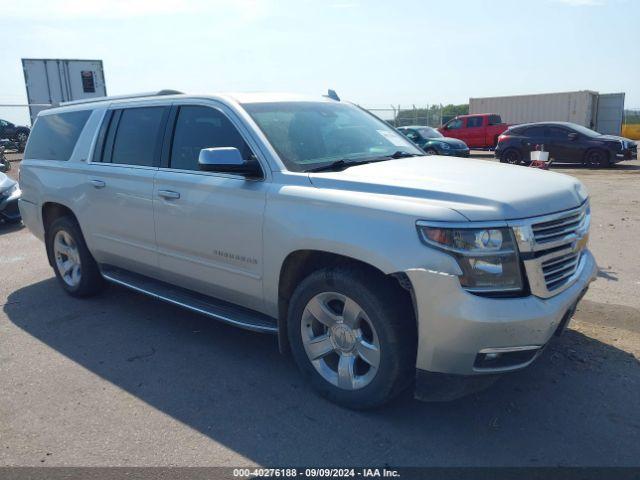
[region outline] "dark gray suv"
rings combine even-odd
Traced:
[[[544,146],[544,150],[548,152],[550,159],[557,163],[577,163],[592,167],[605,167],[624,160],[632,160],[637,158],[637,146],[635,142],[627,138],[610,135],[604,135],[580,125],[568,122],[545,122],[518,125],[511,127],[499,136],[495,155],[502,163],[521,164],[527,164],[530,160],[530,152]]]

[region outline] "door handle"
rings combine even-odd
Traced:
[[[180,197],[180,193],[178,192],[173,191],[169,190],[159,190],[158,193],[159,196],[166,199],[179,199]]]
[[[90,182],[94,187],[98,189],[103,188],[107,185],[106,184],[104,181],[96,179],[91,179]]]

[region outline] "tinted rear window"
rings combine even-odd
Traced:
[[[483,123],[483,117],[468,117],[467,120],[467,128],[472,128],[481,127]]]
[[[25,153],[24,159],[69,160],[79,136],[91,113],[90,109],[81,111],[49,115],[45,115],[38,118],[30,134]]]
[[[526,135],[530,137],[544,137],[547,132],[547,128],[540,126],[536,127],[531,127],[526,129],[524,133]]]
[[[154,166],[154,159],[158,154],[161,130],[165,111],[165,107],[142,107],[140,108],[132,108],[123,110],[117,129],[112,156],[112,163],[146,166]]]
[[[488,124],[491,125],[497,125],[502,123],[501,116],[499,115],[489,115]]]

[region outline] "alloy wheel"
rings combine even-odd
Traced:
[[[519,153],[515,150],[512,149],[505,152],[503,157],[506,163],[513,164],[515,165],[520,164],[521,157]]]
[[[586,162],[588,166],[598,168],[596,167],[601,167],[605,165],[604,157],[603,153],[597,150],[591,150],[587,155],[587,160]]]
[[[79,250],[72,236],[64,230],[59,230],[54,237],[53,247],[56,266],[63,281],[70,287],[75,288],[80,284],[81,278],[81,263]]]
[[[301,332],[304,348],[308,358],[316,370],[326,381],[339,388],[347,390],[358,390],[370,384],[379,369],[381,355],[380,344],[377,333],[370,319],[360,305],[348,296],[335,292],[323,292],[313,297],[306,305],[301,320]]]

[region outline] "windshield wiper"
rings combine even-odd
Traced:
[[[347,161],[343,159],[337,160],[327,164],[305,170],[305,172],[339,171],[341,171],[352,166],[360,165],[377,162],[386,161],[392,159],[396,159],[410,157],[421,156],[420,154],[416,154],[403,151],[397,151],[392,154],[363,160],[359,160]]]
[[[347,161],[340,159],[327,164],[305,170],[305,172],[311,172],[334,171],[341,171],[352,166],[360,165],[370,163],[374,161],[381,161],[376,159],[372,160],[351,161]]]
[[[404,151],[397,151],[392,154],[387,156],[386,157],[394,159],[405,158],[418,156],[422,156],[423,155],[412,153],[411,153]]]

